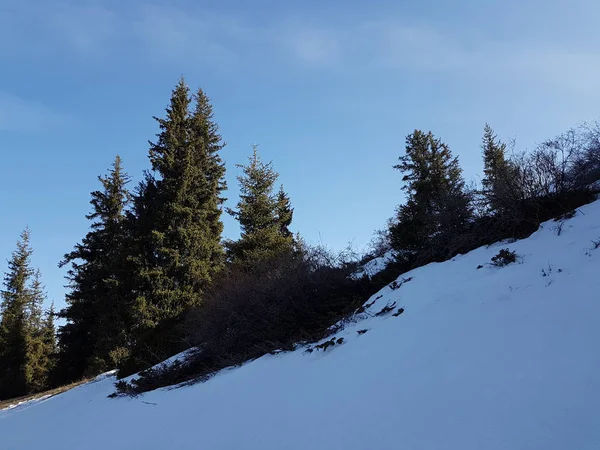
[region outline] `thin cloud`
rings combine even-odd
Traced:
[[[295,29],[296,39],[283,40],[291,46],[292,53],[313,67],[320,64],[323,69],[338,69],[345,72],[363,70],[379,71],[384,70],[397,74],[416,73],[440,74],[458,79],[471,80],[479,82],[502,82],[546,85],[581,92],[594,90],[597,83],[595,75],[600,70],[600,53],[595,46],[583,46],[578,42],[540,41],[520,39],[516,36],[508,40],[483,39],[481,35],[460,34],[453,30],[441,31],[425,24],[415,25],[385,19],[354,24],[345,28],[333,29],[309,27],[305,30]]]
[[[342,39],[345,38],[338,33],[327,30],[304,26],[297,26],[290,28],[269,30],[275,41],[280,42],[282,46],[282,54],[287,55],[292,58],[295,62],[312,67],[330,68],[339,65],[344,57]]]
[[[48,28],[48,33],[56,40],[62,41],[64,45],[69,46],[80,54],[90,54],[100,51],[105,48],[113,46],[118,43],[118,37],[120,33],[118,16],[115,12],[99,6],[85,6],[77,7],[63,4],[54,7],[46,13],[46,21]]]
[[[26,7],[14,1],[0,17],[0,43],[3,52],[20,52],[24,55],[28,50],[58,52],[63,47],[93,62],[97,59],[127,56],[152,63],[179,62],[186,65],[222,66],[242,68],[250,64],[268,71],[305,69],[337,72],[344,74],[366,71],[390,71],[390,76],[412,73],[442,74],[451,78],[481,82],[506,82],[549,85],[581,92],[595,87],[595,75],[600,67],[600,57],[592,35],[587,41],[579,29],[578,39],[563,39],[571,31],[565,26],[559,33],[540,36],[512,34],[491,40],[485,29],[435,24],[406,18],[400,19],[382,14],[340,23],[324,18],[314,19],[281,15],[258,19],[243,11],[236,14],[197,6],[182,7],[143,3],[119,9],[83,6],[76,3],[32,3]],[[19,47],[7,43],[19,42]]]
[[[53,110],[38,102],[28,100],[0,91],[0,131],[19,132],[32,132],[49,131],[53,129],[67,127],[71,122],[70,118]]]

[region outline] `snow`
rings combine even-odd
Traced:
[[[584,207],[558,231],[556,222],[547,222],[528,239],[481,248],[447,262],[431,264],[401,276],[398,281],[413,277],[399,288],[386,287],[366,302],[375,301],[362,321],[348,325],[337,337],[345,337],[344,343],[322,351],[298,351],[266,356],[236,369],[226,370],[204,383],[175,389],[161,389],[136,398],[107,399],[115,380],[111,374],[25,408],[0,411],[0,446],[2,450],[53,449],[222,449],[299,450],[314,449],[507,450],[600,449],[600,422],[597,415],[600,402],[600,325],[600,249],[593,250],[592,240],[600,239],[600,201]],[[500,268],[486,264],[500,249],[508,247],[519,255],[519,263]],[[374,315],[391,301],[406,309],[402,315]]]
[[[174,355],[163,361],[151,367],[151,369],[157,370],[158,369],[166,369],[175,363],[180,363],[185,364],[188,358],[198,351],[196,348],[192,348]],[[124,378],[125,381],[130,382],[135,379],[138,378],[138,374],[134,374]],[[116,372],[116,370],[111,373],[113,376]]]
[[[51,397],[51,395],[42,395],[44,396],[37,397],[22,401],[20,401],[14,404],[11,404],[5,408],[1,409],[0,411],[4,411],[18,409],[22,409],[45,400]]]
[[[393,261],[394,257],[394,253],[391,249],[381,256],[372,259],[362,266],[360,268],[357,272],[352,275],[353,278],[359,278],[365,275],[371,278],[378,273],[384,270],[389,262]]]

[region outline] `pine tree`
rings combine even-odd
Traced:
[[[160,129],[156,143],[151,143],[149,153],[152,171],[147,173],[136,194],[130,224],[134,236],[135,294],[135,340],[138,351],[134,358],[147,364],[174,350],[167,341],[173,341],[155,327],[167,328],[189,307],[200,304],[205,290],[224,263],[224,253],[221,241],[223,226],[221,218],[222,193],[225,189],[225,167],[219,154],[224,146],[214,119],[210,100],[200,88],[193,97],[182,78],[173,91],[165,119],[156,118]]]
[[[278,192],[274,194],[274,186],[278,178],[278,173],[274,171],[271,162],[267,163],[262,162],[258,154],[257,146],[254,146],[252,156],[248,165],[238,165],[243,171],[243,175],[238,177],[241,191],[239,201],[235,210],[229,208],[228,212],[239,222],[241,230],[241,238],[237,241],[228,243],[228,256],[232,262],[251,268],[258,262],[271,259],[283,253],[294,251],[294,239],[289,229],[293,214],[289,198],[281,186]]]
[[[449,237],[456,237],[464,230],[471,216],[469,197],[465,192],[462,174],[457,158],[453,157],[448,146],[434,136],[431,132],[426,133],[416,130],[406,138],[406,154],[399,158],[400,163],[393,167],[404,174],[402,179],[404,183],[403,189],[407,197],[406,203],[398,208],[397,219],[390,229],[392,245],[398,252],[413,255],[426,250],[431,254],[428,258],[448,250],[444,248]]]
[[[47,298],[41,278],[41,273],[39,269],[32,272],[31,285],[29,294],[31,299],[28,303],[26,312],[27,322],[37,329],[41,328],[43,312],[43,304]]]
[[[44,337],[44,331],[43,304],[47,298],[41,279],[41,272],[38,270],[33,273],[29,295],[28,304],[26,308],[26,336],[27,350],[25,370],[25,375],[27,382],[29,391],[35,392],[44,390],[48,385],[48,378],[50,366],[51,349],[47,347]]]
[[[24,229],[17,244],[17,249],[13,252],[12,257],[9,261],[8,270],[4,278],[4,289],[1,293],[2,297],[1,311],[2,317],[0,324],[0,398],[6,398],[19,396],[27,394],[29,389],[25,368],[27,364],[27,346],[28,342],[27,329],[27,311],[29,300],[28,282],[33,273],[30,260],[32,252],[30,245],[30,230]]]
[[[224,265],[224,250],[221,240],[223,229],[223,223],[221,219],[222,206],[226,199],[222,195],[227,188],[225,180],[225,165],[219,153],[225,146],[218,131],[218,126],[214,121],[212,106],[209,97],[199,88],[194,97],[196,104],[191,119],[191,127],[192,143],[196,155],[199,172],[201,184],[197,188],[201,196],[196,205],[200,214],[200,219],[204,226],[202,241],[196,244],[205,246],[199,253],[203,255],[210,255],[209,263],[208,282]]]
[[[126,187],[130,177],[123,171],[121,159],[117,156],[107,176],[98,177],[103,189],[91,193],[92,212],[85,217],[92,221],[91,230],[60,263],[60,267],[70,264],[68,275],[70,290],[66,297],[67,307],[59,312],[58,316],[66,320],[66,324],[59,328],[61,378],[63,382],[77,379],[85,375],[92,375],[114,367],[113,352],[128,345],[128,330],[131,325],[124,280],[128,274],[126,255],[128,237],[125,222],[125,213],[130,197]]]
[[[45,345],[43,338],[44,322],[42,316],[42,306],[46,297],[41,280],[40,272],[31,268],[31,256],[33,251],[30,245],[30,232],[25,228],[9,261],[9,267],[4,279],[4,288],[2,295],[0,330],[0,398],[14,397],[42,390],[48,387],[48,374],[51,367],[50,360],[52,349]]]
[[[283,185],[281,185],[277,195],[277,215],[280,228],[280,234],[285,237],[290,237],[294,234],[288,229],[292,222],[293,218],[293,209],[291,206],[290,198],[284,190]]]
[[[497,139],[497,137],[489,124],[485,124],[484,133],[482,144],[482,149],[484,164],[484,176],[482,181],[483,191],[482,193],[486,203],[490,210],[497,213],[506,208],[509,204],[514,202],[514,197],[516,185],[514,181],[515,171],[512,167],[511,163],[506,158],[506,144]]]
[[[52,376],[56,368],[58,353],[56,335],[56,328],[54,319],[56,315],[54,304],[53,302],[46,313],[42,324],[41,333],[41,339],[45,349],[44,354],[46,358],[45,364],[46,380],[48,384],[52,384]]]

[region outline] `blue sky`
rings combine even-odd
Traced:
[[[89,192],[98,188],[97,175],[104,173],[117,153],[136,182],[147,165],[147,143],[158,131],[152,115],[162,115],[172,88],[182,73],[193,88],[201,86],[213,100],[216,118],[228,147],[222,152],[228,168],[229,207],[237,201],[236,164],[245,162],[256,142],[264,159],[273,161],[295,206],[294,229],[313,242],[322,242],[338,250],[351,241],[358,249],[365,247],[375,229],[383,227],[401,199],[400,175],[391,168],[403,150],[404,137],[416,128],[431,130],[445,141],[459,157],[467,180],[476,179],[481,171],[479,142],[486,120],[503,139],[516,139],[517,149],[525,149],[572,126],[597,118],[600,34],[596,28],[600,5],[595,1],[446,1],[324,0],[278,1],[272,0],[201,2],[3,0],[0,4],[0,165],[0,258],[8,258],[23,227],[29,225],[35,250],[34,264],[41,269],[51,298],[62,307],[64,272],[56,264],[86,232]],[[234,222],[225,216],[225,236],[234,237],[238,231]]]

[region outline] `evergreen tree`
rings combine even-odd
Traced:
[[[291,207],[289,198],[281,186],[276,194],[273,189],[279,175],[274,170],[271,162],[265,163],[260,160],[256,146],[254,146],[252,156],[248,165],[237,165],[243,169],[243,175],[238,177],[241,191],[239,201],[235,210],[229,209],[228,212],[239,222],[241,230],[241,238],[237,241],[228,243],[228,256],[235,263],[244,265],[250,268],[257,262],[270,259],[283,253],[294,251],[294,238],[288,228],[292,221],[293,211]]]
[[[28,385],[28,391],[35,392],[45,389],[48,385],[48,373],[50,369],[50,364],[49,360],[51,350],[47,346],[43,336],[44,324],[42,313],[43,304],[46,299],[46,294],[41,279],[41,275],[39,270],[33,272],[28,303],[26,310],[26,337],[27,349],[25,371],[25,375]]]
[[[51,367],[50,360],[52,349],[45,344],[43,336],[44,324],[42,316],[42,305],[46,297],[44,292],[40,273],[31,268],[31,257],[32,253],[29,230],[25,228],[9,261],[8,271],[5,275],[2,295],[0,329],[0,398],[14,397],[42,390],[48,387],[48,374]]]
[[[515,201],[514,193],[516,187],[515,178],[515,170],[506,158],[506,144],[498,140],[489,124],[485,124],[484,133],[482,144],[482,149],[484,164],[484,176],[482,181],[483,191],[482,192],[485,202],[491,211],[498,213]]]
[[[498,140],[492,128],[486,122],[484,130],[482,146],[483,156],[483,178],[482,182],[483,188],[483,194],[486,202],[492,211],[497,211],[499,206],[498,202],[502,194],[502,189],[506,179],[508,164],[505,157],[506,145]]]
[[[465,192],[462,174],[457,158],[453,157],[448,146],[435,137],[431,132],[426,133],[416,130],[406,138],[406,154],[399,158],[400,163],[393,167],[404,174],[402,179],[404,183],[403,189],[407,197],[407,202],[399,207],[397,219],[390,229],[392,245],[400,253],[407,252],[411,255],[426,251],[430,253],[427,258],[433,257],[446,251],[446,243],[449,237],[456,237],[464,230],[471,216],[469,197]]]
[[[4,278],[4,289],[1,293],[2,297],[1,311],[2,317],[0,324],[0,398],[9,398],[27,394],[29,389],[25,369],[27,362],[27,310],[30,296],[27,285],[30,278],[33,274],[30,261],[32,250],[30,246],[30,236],[29,229],[24,229],[17,244],[17,248],[9,261],[8,270]]]
[[[43,305],[47,298],[41,278],[41,273],[39,269],[32,272],[30,295],[30,300],[28,303],[26,313],[27,321],[34,329],[40,329],[42,325]]]
[[[46,380],[48,384],[52,384],[52,376],[56,368],[58,353],[56,335],[56,328],[54,320],[56,315],[54,304],[53,302],[46,313],[42,324],[41,333],[41,339],[45,348],[44,354],[46,358],[45,365]]]
[[[114,352],[129,345],[128,332],[131,323],[124,282],[128,274],[126,255],[128,234],[125,225],[125,212],[130,196],[126,186],[129,181],[128,175],[123,172],[121,158],[117,156],[107,176],[98,177],[103,189],[91,193],[92,212],[85,217],[92,221],[91,230],[60,263],[60,267],[70,264],[68,276],[70,291],[66,296],[67,307],[60,311],[59,317],[66,319],[66,324],[59,328],[61,382],[70,381],[86,375],[92,375],[115,366]]]
[[[213,116],[210,100],[200,88],[192,98],[185,82],[182,78],[173,91],[165,119],[155,117],[160,129],[156,143],[151,143],[149,153],[152,171],[147,173],[136,194],[130,225],[134,239],[134,253],[131,257],[135,267],[134,303],[136,352],[135,358],[145,365],[174,350],[164,341],[171,340],[155,327],[172,328],[166,324],[175,320],[189,307],[200,304],[204,291],[224,263],[224,254],[221,242],[223,226],[221,218],[222,193],[225,189],[225,167],[219,153],[224,146]]]
[[[285,237],[290,237],[293,235],[289,228],[293,219],[293,209],[291,206],[290,198],[284,190],[283,185],[281,185],[277,195],[277,215],[280,228],[280,234]]]

